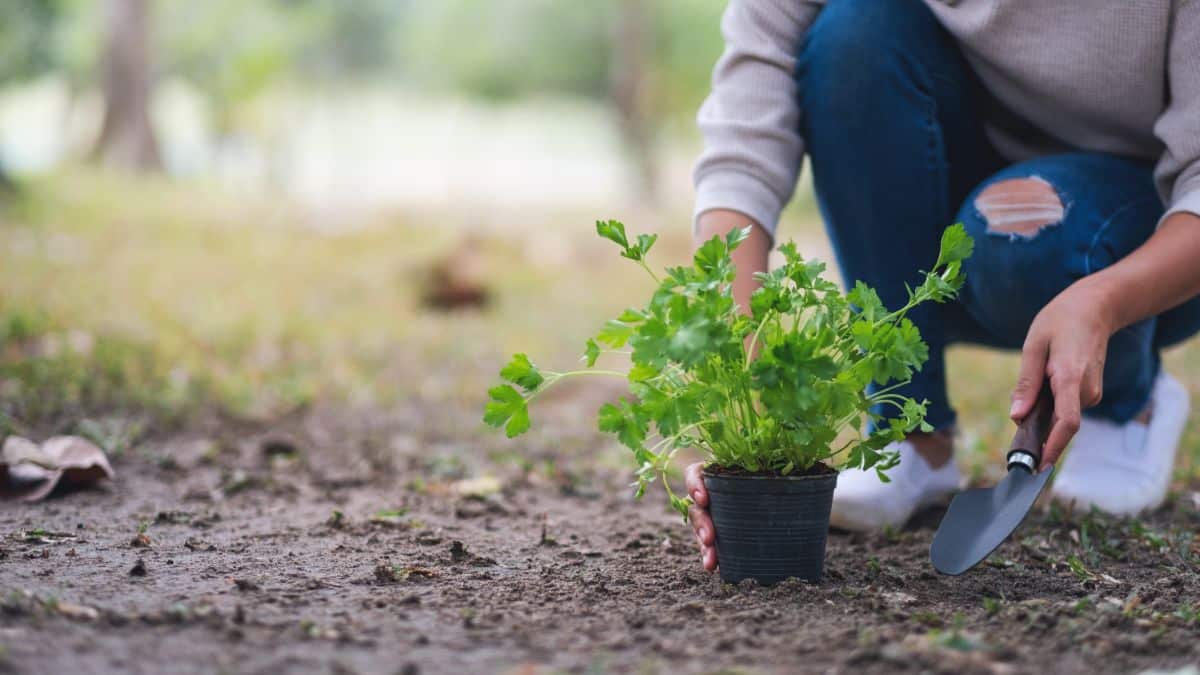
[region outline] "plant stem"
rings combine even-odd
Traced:
[[[775,310],[769,310],[760,322],[753,335],[753,337],[749,345],[745,347],[745,358],[743,370],[748,370],[750,366],[751,357],[759,340],[761,332],[766,325],[768,320],[773,316]]]
[[[549,371],[545,371],[546,379],[538,388],[524,399],[527,405],[559,381],[567,377],[588,375],[618,376],[624,378],[628,375],[619,371],[586,369],[560,373]]]
[[[547,375],[552,376],[556,382],[560,378],[585,375],[593,375],[616,376],[624,378],[629,375],[618,371],[598,369],[583,369],[559,373],[551,371],[545,371]]]
[[[638,264],[649,274],[656,284],[660,284],[661,282],[659,278],[647,265],[644,260],[637,260]]]

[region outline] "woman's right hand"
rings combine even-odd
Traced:
[[[708,501],[708,495],[702,479],[703,462],[697,462],[687,467],[685,473],[687,490],[694,502],[689,509],[689,519],[700,547],[702,564],[705,570],[712,571],[716,569],[718,564],[715,543],[715,532],[712,521],[707,511]]]

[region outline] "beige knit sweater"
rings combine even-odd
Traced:
[[[925,0],[942,23],[958,41],[969,62],[995,99],[1042,132],[1040,141],[1005,135],[1000,129],[988,128],[989,135],[1005,158],[1018,161],[1043,154],[1073,150],[1099,151],[1156,160],[1155,178],[1168,212],[1186,211],[1200,215],[1200,0]],[[696,214],[717,208],[741,211],[773,233],[782,207],[792,196],[805,148],[799,132],[799,102],[794,70],[803,35],[821,9],[820,0],[731,0],[721,23],[727,46],[714,70],[712,91],[697,117],[706,147],[695,168]]]

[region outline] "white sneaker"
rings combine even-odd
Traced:
[[[918,510],[939,500],[959,489],[962,476],[953,459],[941,467],[934,470],[909,441],[904,441],[888,446],[900,453],[900,463],[887,473],[892,482],[886,483],[880,481],[874,470],[847,469],[839,474],[833,497],[831,525],[843,529],[857,531],[877,530],[886,527],[900,527]]]
[[[1152,390],[1152,413],[1149,425],[1134,421],[1121,425],[1106,420],[1084,417],[1069,451],[1061,462],[1052,489],[1055,499],[1081,512],[1088,512],[1093,506],[1112,515],[1132,515],[1161,506],[1168,492],[1176,453],[1185,427],[1190,405],[1188,392],[1178,381],[1161,371]]]

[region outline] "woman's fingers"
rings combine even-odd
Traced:
[[[706,509],[708,502],[708,495],[702,479],[703,463],[695,463],[685,468],[685,478],[687,490],[692,499],[693,503],[689,508],[689,519],[700,547],[703,569],[710,571],[717,569],[717,559],[715,547],[715,530],[711,519]]]
[[[700,547],[701,558],[704,569],[711,571],[717,567],[717,560],[715,548],[715,533],[711,520],[706,511],[694,503],[689,509],[689,519]]]
[[[693,502],[703,508],[708,507],[708,500],[707,491],[703,482],[702,473],[704,463],[698,462],[690,465],[685,469],[685,478],[687,491],[692,498]]]
[[[1051,386],[1055,399],[1055,407],[1053,423],[1043,448],[1042,469],[1056,462],[1079,428],[1081,419],[1081,392],[1082,374],[1072,371],[1051,376]]]
[[[1101,401],[1103,397],[1103,360],[1090,367],[1085,373],[1081,385],[1081,403],[1083,408],[1088,408],[1098,405]]]
[[[711,519],[705,510],[693,504],[689,509],[689,519],[692,525],[695,535],[702,546],[710,546],[714,544],[715,540],[714,530]]]
[[[1024,419],[1032,410],[1037,400],[1045,375],[1048,353],[1048,343],[1033,332],[1033,328],[1022,349],[1020,367],[1016,385],[1013,390],[1010,418],[1017,422]]]

